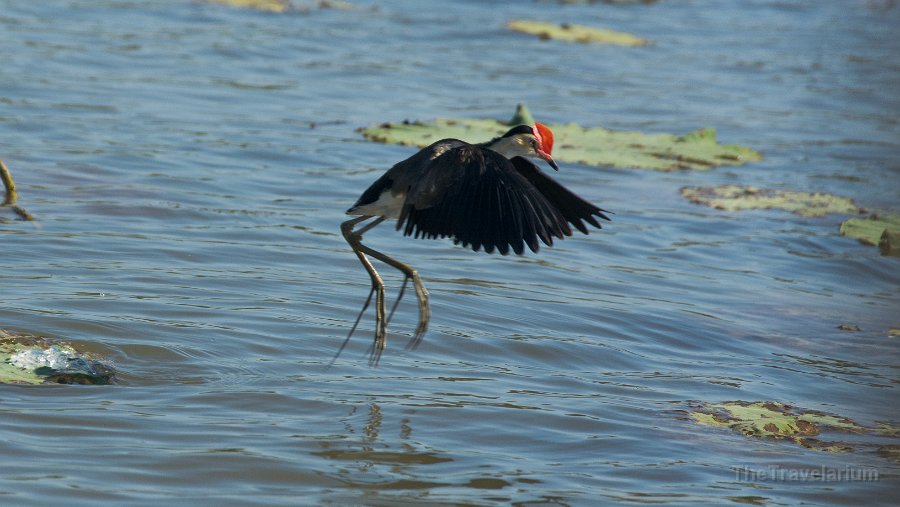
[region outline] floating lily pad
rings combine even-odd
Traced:
[[[641,168],[669,171],[684,169],[708,170],[723,165],[739,165],[763,158],[760,153],[750,148],[737,145],[722,145],[717,143],[715,130],[710,128],[700,129],[683,136],[667,134],[645,134],[637,132],[612,131],[601,127],[586,128],[575,124],[553,124],[548,126],[553,130],[555,139],[553,156],[558,161],[627,168]],[[378,126],[359,129],[367,139],[378,142],[423,147],[443,138],[454,138],[469,142],[483,142],[502,134],[512,126],[532,122],[530,112],[521,103],[514,118],[508,122],[489,119],[437,119],[430,122],[414,122],[384,123]]]
[[[876,451],[878,455],[887,459],[900,463],[900,445],[891,444],[882,446]]]
[[[237,7],[250,8],[268,12],[282,13],[290,10],[293,8],[290,1],[286,0],[203,0],[209,3],[223,4]]]
[[[743,496],[731,496],[727,497],[730,501],[737,503],[753,505],[764,506],[768,505],[769,499],[765,497],[753,495],[745,495]]]
[[[262,11],[275,13],[296,12],[307,13],[316,8],[323,9],[350,10],[363,10],[365,8],[344,0],[322,0],[311,6],[297,6],[288,0],[200,0],[206,2],[227,5],[244,8],[250,8]],[[372,8],[368,10],[377,10],[377,8]]]
[[[896,256],[900,256],[900,232],[889,230],[885,230],[880,239],[878,245],[880,250],[883,255]]]
[[[706,405],[690,413],[691,420],[702,425],[728,428],[746,436],[790,440],[806,447],[829,452],[847,452],[853,449],[849,445],[839,442],[822,442],[815,438],[826,430],[856,433],[864,433],[866,429],[849,419],[814,411],[806,411],[776,402],[752,402],[732,401],[723,403]]]
[[[112,368],[87,354],[79,353],[69,344],[51,341],[44,338],[31,335],[15,334],[0,330],[0,384],[110,384],[114,379],[114,372]]]
[[[754,187],[747,187],[732,185],[726,185],[717,187],[686,187],[681,189],[681,194],[691,202],[719,209],[730,211],[753,209],[779,209],[796,213],[803,216],[823,216],[830,213],[854,214],[861,212],[851,199],[823,193],[812,193],[761,189]]]
[[[659,0],[556,0],[557,3],[566,4],[590,4],[594,3],[617,4],[649,4],[657,2]]]
[[[882,422],[877,424],[875,430],[878,434],[891,437],[900,437],[900,427],[889,423]]]
[[[840,231],[842,235],[853,237],[866,244],[879,246],[883,255],[900,256],[900,214],[874,214],[864,218],[852,218],[841,224]]]
[[[649,44],[649,40],[627,33],[575,24],[565,24],[557,25],[549,22],[520,20],[509,21],[508,26],[511,30],[538,36],[545,40],[552,39],[571,42],[608,44],[624,46],[641,46]]]

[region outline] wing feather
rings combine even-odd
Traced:
[[[514,157],[511,162],[519,173],[529,181],[550,203],[553,207],[560,211],[567,221],[584,234],[589,232],[582,220],[597,228],[603,228],[595,217],[606,220],[610,219],[603,213],[610,213],[598,207],[579,197],[551,178],[530,161],[521,157]]]
[[[504,256],[510,251],[522,253],[526,244],[533,252],[539,249],[538,239],[549,246],[553,237],[562,238],[572,233],[566,214],[544,195],[510,160],[491,150],[474,145],[461,145],[448,150],[422,164],[415,177],[409,176],[409,188],[397,224],[404,234],[428,238],[449,236],[457,243],[477,251],[483,248],[488,254],[496,250]]]

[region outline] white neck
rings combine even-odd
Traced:
[[[499,153],[508,159],[517,156],[527,157],[536,155],[527,139],[517,135],[518,136],[502,137],[486,145],[485,147]]]

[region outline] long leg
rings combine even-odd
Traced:
[[[413,351],[421,342],[427,329],[430,318],[430,308],[428,300],[428,293],[417,271],[409,265],[396,260],[380,252],[360,244],[361,249],[364,253],[393,267],[403,272],[406,277],[404,281],[404,287],[408,279],[412,280],[417,296],[419,311],[419,319],[416,331],[413,337],[408,343],[406,348]]]
[[[370,362],[376,366],[385,346],[386,327],[403,296],[407,283],[411,278],[416,292],[419,311],[419,321],[414,335],[406,346],[407,350],[414,350],[421,342],[427,330],[430,317],[430,308],[428,300],[428,293],[417,271],[409,265],[392,258],[361,243],[362,235],[369,230],[382,222],[385,217],[378,217],[357,231],[352,231],[355,225],[373,217],[369,216],[363,216],[344,222],[341,227],[344,236],[357,255],[372,279],[373,289],[376,295],[376,334],[371,351]],[[396,301],[392,307],[390,315],[385,319],[384,288],[383,281],[366,256],[366,254],[389,265],[405,274],[404,281]],[[344,344],[345,345],[356,326],[355,324]],[[368,299],[363,310],[368,306]]]
[[[343,351],[356,329],[371,301],[376,288],[372,287],[366,300],[353,325],[339,349],[334,356],[326,369],[330,369]]]
[[[387,324],[389,325],[396,310],[405,292],[409,279],[408,277],[405,277],[398,294],[397,298],[392,306],[387,318]]]
[[[342,233],[345,239],[351,247],[370,276],[372,283],[372,290],[376,297],[376,328],[372,352],[370,358],[370,363],[376,365],[385,346],[386,332],[387,323],[385,313],[384,284],[382,279],[364,253],[367,248],[360,243],[362,234],[383,221],[384,217],[379,217],[365,226],[358,232],[352,232],[355,225],[373,217],[369,216],[362,216],[343,222],[341,226]],[[363,308],[364,312],[372,296],[371,292]],[[356,325],[345,340],[345,345],[355,329]]]

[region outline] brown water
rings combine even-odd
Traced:
[[[116,386],[0,386],[0,503],[7,505],[114,505],[479,504],[635,504],[890,505],[898,499],[898,464],[875,451],[898,440],[874,436],[837,436],[857,443],[853,453],[832,454],[695,425],[685,415],[693,405],[731,400],[770,400],[843,415],[865,425],[900,421],[896,406],[900,346],[886,329],[900,326],[900,263],[837,233],[842,217],[805,218],[777,211],[730,213],[693,206],[678,195],[681,186],[735,184],[845,194],[867,209],[895,209],[900,190],[899,6],[880,1],[669,1],[646,5],[380,1],[378,11],[314,10],[307,14],[274,15],[185,1],[0,1],[0,155],[17,177],[22,203],[39,221],[0,221],[0,328],[63,339],[108,358],[121,372]],[[578,122],[624,130],[679,133],[716,126],[721,141],[749,145],[765,153],[765,161],[744,167],[668,174],[564,164],[556,177],[579,194],[616,213],[608,228],[525,257],[484,256],[441,241],[415,241],[384,226],[366,236],[370,245],[416,265],[431,292],[433,316],[425,342],[414,354],[402,351],[417,319],[412,298],[400,305],[380,367],[367,367],[372,314],[334,367],[326,370],[368,292],[368,278],[337,231],[345,210],[377,176],[413,149],[364,142],[355,128],[384,121],[459,116],[507,118],[524,101],[541,122]],[[503,23],[515,18],[587,23],[635,33],[655,41],[651,47],[629,49],[543,42],[507,32]],[[767,480],[740,474],[771,469],[878,470],[879,481]],[[837,330],[841,323],[858,324],[860,333]],[[384,268],[393,291],[402,280]]]

